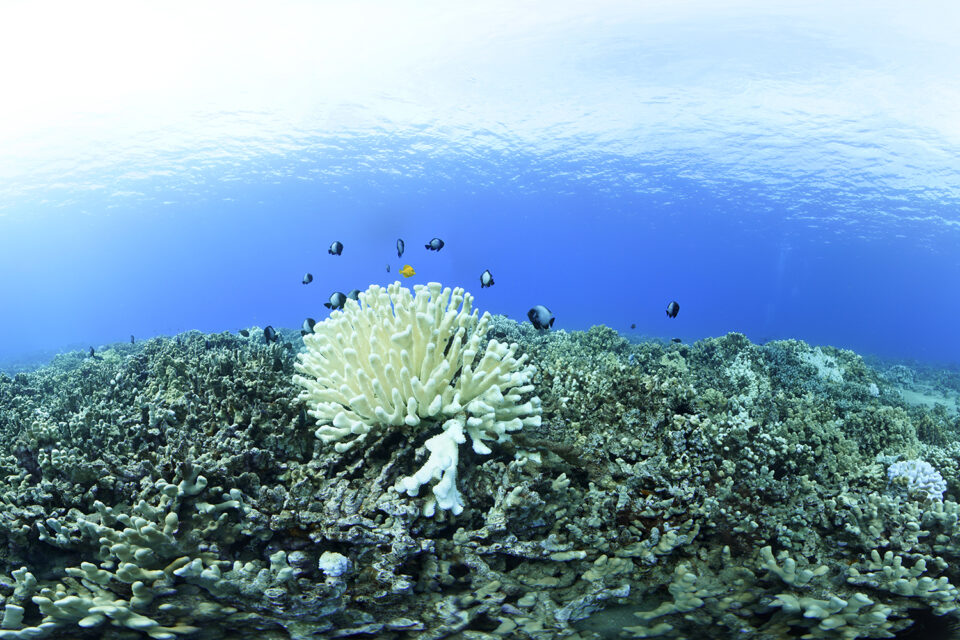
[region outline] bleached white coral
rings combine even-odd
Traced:
[[[324,551],[321,555],[319,560],[318,567],[326,576],[333,577],[340,577],[349,571],[351,564],[349,559],[341,554],[336,552]]]
[[[928,497],[933,500],[942,500],[943,494],[947,488],[946,483],[941,474],[930,464],[922,459],[895,462],[888,467],[888,478],[891,483],[901,487],[910,497],[924,498]]]
[[[385,288],[374,284],[314,328],[314,333],[303,336],[307,349],[298,356],[296,382],[305,388],[300,395],[318,426],[315,436],[341,453],[362,444],[369,435],[392,429],[415,429],[423,420],[442,425],[442,432],[426,441],[430,459],[412,476],[402,479],[396,488],[414,497],[424,484],[439,480],[423,511],[430,516],[436,504],[457,514],[464,508],[456,484],[458,446],[469,437],[476,454],[491,453],[484,440],[505,440],[511,431],[540,424],[540,398],[522,399],[533,391],[534,366],[523,366],[527,356],[516,356],[517,346],[486,338],[490,315],[472,310],[473,297],[460,288],[443,288],[438,282],[415,286],[413,292],[396,282]]]
[[[843,382],[843,371],[839,364],[835,358],[823,352],[819,346],[811,351],[806,351],[801,354],[801,359],[816,368],[818,377],[832,382],[839,383]]]

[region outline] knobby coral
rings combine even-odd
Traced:
[[[485,339],[491,314],[472,310],[473,296],[459,288],[443,288],[438,282],[415,286],[413,293],[396,281],[385,289],[375,284],[314,328],[314,332],[303,337],[307,349],[298,356],[296,382],[304,388],[300,396],[318,426],[315,436],[341,453],[364,444],[368,437],[392,429],[405,429],[413,436],[424,421],[431,426],[442,422],[442,431],[424,443],[431,456],[416,473],[397,482],[397,490],[416,497],[420,487],[439,479],[424,507],[424,514],[433,516],[435,505],[459,515],[464,505],[456,484],[458,447],[469,436],[476,454],[491,453],[484,440],[504,441],[511,432],[540,424],[541,403],[531,382],[536,368],[525,364],[526,355],[517,356],[517,345]]]

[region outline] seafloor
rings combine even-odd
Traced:
[[[422,498],[396,492],[395,483],[424,463],[428,427],[385,430],[342,454],[318,440],[293,378],[300,333],[284,331],[279,343],[266,344],[259,329],[249,335],[192,333],[60,356],[41,370],[0,377],[0,575],[3,638],[620,638],[943,638],[958,616],[960,456],[959,375],[946,373],[928,385],[911,367],[869,367],[856,353],[787,340],[754,345],[738,333],[690,344],[628,341],[609,328],[541,332],[497,316],[488,336],[518,344],[535,368],[533,384],[542,404],[542,424],[525,427],[481,456],[463,445],[457,469],[465,510],[422,515]]]

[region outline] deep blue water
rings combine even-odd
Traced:
[[[755,341],[792,337],[885,356],[960,363],[960,139],[955,110],[960,51],[943,26],[957,10],[931,5],[906,15],[894,3],[841,11],[813,2],[772,8],[748,2],[720,11],[698,3],[607,3],[589,11],[561,4],[551,12],[494,3],[482,10],[433,5],[407,15],[371,2],[352,11],[290,2],[271,12],[242,5],[228,21],[233,31],[164,55],[141,52],[135,34],[101,50],[90,58],[106,68],[54,56],[39,57],[13,80],[16,98],[0,112],[0,362],[38,353],[179,332],[235,330],[250,325],[298,326],[305,316],[323,319],[328,294],[393,281],[404,263],[418,271],[406,284],[434,281],[471,290],[478,308],[522,320],[532,304],[546,304],[558,317],[554,329],[581,329],[603,323],[625,333],[690,340],[739,330]],[[361,35],[328,44],[310,36],[313,27],[330,35],[338,24]],[[481,291],[478,276],[490,268],[497,285]],[[435,235],[447,242],[440,254],[422,248]],[[342,257],[326,254],[333,239],[345,243]],[[675,320],[663,312],[672,299],[682,306]],[[408,248],[400,260],[394,250],[399,236]],[[388,14],[379,22],[366,13],[378,7]],[[307,270],[316,278],[310,286],[299,283]]]

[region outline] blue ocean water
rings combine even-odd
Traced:
[[[960,363],[960,164],[959,49],[951,29],[960,11],[946,2],[907,8],[892,2],[835,6],[831,3],[689,2],[511,3],[287,3],[63,6],[54,26],[37,7],[10,4],[2,9],[0,54],[7,61],[0,129],[0,362],[47,358],[58,351],[188,330],[233,331],[249,325],[299,326],[305,316],[323,319],[329,293],[394,281],[404,263],[417,270],[409,285],[431,281],[468,288],[480,309],[522,320],[532,305],[546,304],[556,316],[555,330],[606,324],[623,333],[690,340],[738,330],[756,342],[791,337],[888,357]],[[489,268],[496,286],[481,290],[478,276]],[[435,235],[447,243],[438,254],[423,247]],[[675,320],[663,312],[672,299],[682,307]],[[344,242],[343,256],[326,254],[333,240]],[[406,240],[406,255],[396,257],[396,238]]]

